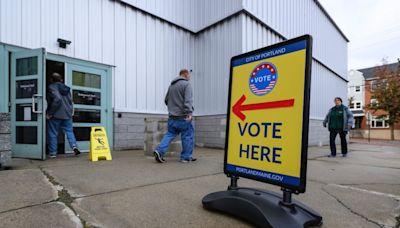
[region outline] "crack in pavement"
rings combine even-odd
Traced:
[[[400,169],[400,167],[383,166],[367,164],[358,163],[346,162],[344,163],[342,163],[340,164],[351,165],[365,166],[370,167],[379,168],[396,169]],[[307,159],[309,160],[322,162],[335,163],[339,163],[339,161],[335,160],[322,160],[318,158],[320,158],[327,157],[325,156],[321,157],[318,157],[314,159]]]
[[[75,198],[71,196],[64,186],[56,181],[55,182],[55,178],[45,171],[43,167],[39,166],[39,169],[48,180],[56,189],[58,193],[58,198],[52,201],[61,203],[71,210],[73,214],[74,215],[78,218],[81,223],[82,227],[86,228],[87,227],[94,227],[90,225],[85,221],[85,220],[81,218],[72,205],[73,201],[74,203]]]
[[[109,191],[105,192],[97,193],[89,195],[79,196],[78,196],[73,199],[80,199],[87,198],[95,196],[103,195],[113,193],[127,191],[139,188],[143,188],[145,187],[152,186],[169,183],[174,183],[182,181],[194,179],[203,177],[214,176],[221,174],[223,174],[223,172],[219,172],[215,173],[197,176],[182,178],[173,180],[169,180],[160,182],[153,183],[141,185],[125,188]]]
[[[55,202],[57,202],[57,200],[50,200],[52,201],[41,202],[43,203],[33,204],[17,208],[9,209],[4,211],[0,211],[0,214],[11,212],[23,209],[25,209],[38,206],[49,204]]]
[[[350,186],[348,185],[330,184],[328,184],[328,185],[337,187],[347,189],[358,191],[362,192],[376,195],[383,196],[394,199],[397,201],[400,201],[400,196],[398,195],[391,194],[387,193],[385,193],[369,190],[364,189]]]
[[[334,199],[345,208],[353,214],[364,219],[368,222],[377,225],[377,226],[382,228],[386,227],[386,226],[368,218],[361,214],[353,210],[337,197],[325,189],[325,186],[328,186],[326,185],[321,187],[322,190]]]
[[[365,185],[392,185],[397,186],[395,185],[400,185],[400,183],[381,183],[377,182],[379,183],[375,183],[369,182],[371,183],[365,183],[349,184],[338,184],[341,185],[350,185],[348,186],[352,185],[354,186]]]

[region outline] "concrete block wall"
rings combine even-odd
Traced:
[[[221,148],[221,149],[225,147],[225,141],[226,119],[226,115],[216,115],[212,116],[200,116],[195,118],[195,132],[196,146],[204,147]],[[318,120],[310,119],[309,126],[309,145],[314,146],[329,145],[329,133],[327,129],[322,127],[322,120]],[[340,142],[338,136],[337,138],[337,142]]]
[[[372,139],[379,139],[390,140],[391,138],[391,133],[389,128],[371,128],[370,131],[370,133],[368,129],[355,129],[351,131],[350,132],[350,137],[355,138],[361,138],[368,139],[369,136],[371,140]],[[400,140],[400,130],[395,129],[394,132],[394,139],[396,140]]]
[[[158,144],[167,129],[167,115],[140,114],[134,113],[114,113],[114,149],[117,150],[140,149],[153,150],[154,145]],[[214,115],[212,116],[198,116],[194,118],[195,138],[195,145],[201,147],[219,148],[222,149],[225,145],[226,115]],[[322,125],[322,120],[317,120],[311,119],[309,126],[309,146],[322,145],[329,145],[329,132]],[[176,152],[180,150],[180,145],[172,144],[170,151]],[[145,147],[146,140],[150,142],[151,141],[153,146]],[[180,138],[177,138],[175,142],[178,144],[180,143]],[[148,125],[146,128],[146,120],[148,120]],[[337,139],[337,143],[339,143],[339,136]],[[149,155],[150,152],[145,152]]]
[[[311,119],[309,121],[309,132],[308,141],[310,146],[316,146],[316,145],[320,146],[325,145],[329,145],[329,133],[328,129],[323,127],[323,120],[319,120]],[[338,135],[337,138],[337,142],[340,142],[339,137]]]
[[[226,119],[226,115],[214,115],[212,116],[201,116],[195,117],[195,142],[196,146],[204,147],[219,148],[224,148],[225,144]]]
[[[168,129],[168,117],[150,117],[145,119],[145,146],[144,150],[146,156],[153,156],[153,153],[157,146],[161,141]],[[173,140],[168,149],[166,156],[175,156],[175,157],[179,156],[182,150],[180,136],[178,136]]]
[[[114,112],[114,150],[144,149],[145,143],[145,119],[155,117],[162,117],[166,118],[168,116],[166,115],[143,114],[137,113],[132,113]]]
[[[12,155],[11,150],[11,129],[10,114],[8,113],[0,113],[0,167],[11,166],[11,159]]]

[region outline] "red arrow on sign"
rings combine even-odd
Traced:
[[[249,104],[243,105],[244,101],[246,100],[246,96],[242,94],[242,96],[235,104],[232,108],[233,113],[243,121],[245,120],[246,116],[242,113],[243,111],[258,110],[268,109],[277,108],[292,107],[294,104],[294,99],[282,100],[269,102],[254,104]]]

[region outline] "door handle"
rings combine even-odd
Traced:
[[[37,114],[44,113],[41,111],[36,110],[35,99],[37,97],[42,97],[42,95],[36,94],[35,93],[32,97],[32,112]]]

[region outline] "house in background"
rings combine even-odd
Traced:
[[[349,70],[348,99],[353,101],[349,105],[349,106],[355,117],[355,126],[350,136],[360,138],[369,138],[368,137],[375,139],[390,139],[390,128],[385,118],[377,118],[380,116],[385,114],[385,111],[381,110],[375,112],[366,108],[367,105],[379,101],[373,97],[375,91],[379,82],[379,78],[377,78],[376,73],[380,66],[379,66],[355,70]],[[400,122],[395,125],[395,139],[400,139]],[[393,71],[395,71],[400,63],[388,64],[388,68]]]
[[[348,76],[349,80],[348,87],[348,95],[349,107],[350,109],[353,113],[355,121],[354,128],[356,129],[360,129],[365,115],[364,111],[365,101],[365,97],[364,78],[362,72],[355,70],[350,70]]]

